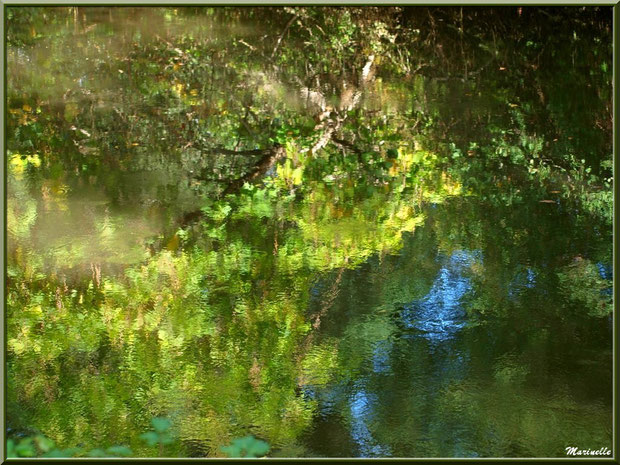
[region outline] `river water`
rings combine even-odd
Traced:
[[[570,446],[594,449],[612,446],[612,226],[581,211],[555,180],[543,191],[501,169],[474,172],[437,162],[429,140],[477,140],[483,130],[443,119],[445,107],[476,121],[494,117],[500,92],[484,83],[397,76],[388,67],[389,55],[377,64],[360,48],[359,65],[368,65],[353,85],[356,65],[339,61],[321,71],[320,46],[286,43],[313,24],[310,19],[287,26],[293,31],[274,47],[292,15],[257,8],[254,15],[235,10],[79,8],[49,8],[46,14],[15,13],[8,48],[8,294],[7,311],[9,436],[42,433],[65,447],[96,447],[127,443],[138,456],[157,455],[138,438],[155,415],[171,418],[176,441],[164,453],[173,456],[220,456],[231,439],[251,434],[270,443],[272,457],[558,457]],[[251,157],[211,153],[217,147],[239,152],[263,149],[275,141],[285,145],[288,159],[265,173],[266,185],[248,186],[224,200],[225,182],[249,170]],[[368,144],[363,154],[342,142],[328,142],[329,163],[307,151],[329,130],[329,125]],[[363,160],[367,153],[383,153],[384,162],[365,162],[371,171],[348,164]],[[474,190],[466,179],[474,177],[485,185]],[[182,218],[201,209],[191,222]]]

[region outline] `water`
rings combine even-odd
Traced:
[[[139,457],[159,455],[139,438],[155,416],[170,418],[175,440],[163,449],[167,456],[222,456],[221,447],[249,433],[268,442],[273,457],[563,457],[567,446],[595,449],[611,446],[612,370],[612,235],[601,201],[609,186],[579,197],[581,186],[561,174],[544,178],[539,159],[581,150],[588,163],[606,158],[606,138],[587,118],[596,113],[573,92],[556,95],[548,89],[570,84],[587,87],[573,67],[567,84],[551,73],[536,95],[528,95],[528,77],[502,63],[480,75],[471,69],[489,58],[474,56],[459,79],[401,71],[416,66],[405,47],[392,51],[389,20],[394,15],[417,48],[416,29],[429,30],[427,15],[388,10],[375,19],[371,10],[309,14],[306,10],[190,8],[78,8],[27,10],[10,18],[8,57],[7,251],[8,433],[13,438],[42,433],[63,447],[103,448],[124,443]],[[285,160],[265,167],[253,185],[232,187],[272,148],[283,147]],[[552,100],[556,125],[575,131],[554,137],[545,98]],[[366,22],[389,25],[362,35]],[[453,37],[442,28],[447,53]],[[583,108],[578,117],[567,111],[562,108]],[[592,81],[604,97],[604,82]]]
[[[554,275],[558,270],[546,260],[556,260],[557,245],[548,244],[552,251],[549,257],[543,258],[512,249],[500,260],[494,255],[505,240],[498,236],[486,244],[476,240],[458,243],[452,251],[438,249],[434,233],[426,226],[405,239],[402,253],[378,261],[372,260],[362,268],[362,277],[351,271],[343,280],[343,288],[353,282],[357,289],[380,288],[378,292],[344,296],[333,304],[334,325],[324,322],[326,333],[339,336],[342,356],[356,362],[355,369],[340,383],[313,388],[323,414],[315,419],[315,428],[309,439],[317,455],[326,456],[403,457],[472,457],[520,455],[542,456],[541,447],[518,436],[527,428],[521,422],[530,415],[551,415],[558,426],[564,422],[575,430],[569,432],[545,432],[559,442],[571,435],[581,434],[574,398],[605,392],[606,388],[574,375],[592,362],[584,361],[583,345],[570,345],[571,334],[581,341],[586,338],[592,343],[587,357],[605,359],[608,326],[576,315],[566,318],[557,308],[565,299],[558,290]],[[436,209],[432,212],[448,224],[435,226],[439,229],[455,221],[454,212],[463,213],[462,202],[455,206]],[[402,280],[425,280],[425,289],[408,293],[390,282]],[[544,422],[531,421],[529,435],[543,434]],[[356,309],[345,323],[338,313],[344,308]],[[418,250],[429,248],[435,252],[422,261],[418,256]],[[487,232],[499,233],[492,218],[485,221]],[[541,218],[520,217],[522,227]],[[340,437],[325,439],[323,429]],[[345,423],[349,429],[335,428],[333,423]],[[413,261],[410,270],[401,265]],[[479,212],[485,208],[473,207]]]
[[[473,259],[474,255],[459,251],[454,253],[447,259],[441,260],[446,262],[440,270],[429,293],[422,299],[406,306],[401,317],[404,324],[407,328],[417,329],[422,332],[424,337],[435,343],[439,344],[449,339],[465,325],[465,313],[461,304],[461,299],[470,289],[470,284],[468,279],[462,276],[463,268],[467,267]]]

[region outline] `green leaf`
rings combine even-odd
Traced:
[[[236,457],[234,458],[244,457],[251,458],[262,457],[270,450],[270,446],[265,441],[259,440],[250,435],[245,437],[233,440],[232,445],[223,447],[220,449],[230,457]]]
[[[14,441],[10,438],[7,442],[7,458],[13,458],[17,457],[17,455]]]
[[[104,450],[99,448],[97,448],[92,450],[86,454],[90,457],[106,457],[108,456]]]
[[[35,457],[36,453],[32,438],[26,438],[21,440],[15,449],[17,456],[22,457]]]
[[[159,441],[159,436],[156,432],[152,431],[150,431],[140,435],[140,438],[146,441],[148,445],[152,446],[156,445]]]
[[[232,445],[231,446],[227,446],[221,447],[221,451],[225,453],[229,458],[237,458],[241,457],[241,450],[236,447]]]
[[[45,437],[41,435],[39,435],[34,438],[34,440],[38,448],[44,453],[45,453],[55,448],[55,444],[52,440]]]
[[[118,456],[128,456],[132,455],[132,450],[129,448],[125,446],[112,446],[107,449],[106,452],[111,455]]]
[[[41,456],[47,458],[66,458],[74,456],[82,450],[77,448],[58,449],[54,448],[47,453]]]
[[[171,421],[169,419],[162,417],[156,417],[158,418],[153,418],[151,422],[155,431],[159,433],[163,433],[169,429],[171,425]],[[227,208],[230,210],[230,207]]]

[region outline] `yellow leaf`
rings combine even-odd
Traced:
[[[294,185],[300,185],[302,184],[303,166],[301,166],[293,170],[292,177],[292,181]]]
[[[41,165],[41,161],[37,153],[33,155],[29,155],[27,158],[28,163],[32,164],[33,166],[38,167]]]

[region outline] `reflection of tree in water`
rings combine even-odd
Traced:
[[[521,389],[536,366],[506,352],[534,354],[543,380],[553,377],[544,358],[554,340],[556,352],[569,353],[579,319],[550,336],[547,322],[573,318],[562,307],[533,314],[523,302],[554,304],[566,299],[574,313],[611,317],[608,248],[586,257],[593,237],[568,209],[545,214],[562,194],[561,208],[575,191],[589,192],[590,210],[576,210],[577,218],[608,210],[611,120],[609,23],[600,8],[590,14],[538,9],[506,10],[394,8],[152,9],[148,11],[74,8],[37,13],[37,9],[10,9],[9,143],[11,175],[8,218],[12,244],[9,321],[11,370],[21,386],[13,391],[12,416],[76,442],[134,436],[145,414],[178,414],[180,438],[197,444],[201,454],[218,454],[220,442],[251,427],[277,448],[293,447],[313,417],[326,420],[321,434],[336,438],[327,455],[470,456],[497,440],[499,454],[532,452],[514,445],[538,430],[524,427],[505,399],[547,400],[544,392]],[[538,214],[524,227],[518,210],[499,211],[497,222],[469,196],[444,211],[443,227],[425,237],[418,227],[429,213],[414,202],[468,192],[470,187],[497,207],[525,204]],[[423,176],[443,176],[447,164],[451,189],[425,186]],[[51,275],[41,266],[33,237],[50,249]],[[86,279],[64,280],[63,268],[78,263]],[[565,17],[571,21],[557,30],[560,43],[547,37],[547,23],[559,24]],[[527,198],[524,184],[540,177],[544,186]],[[416,228],[416,240],[401,248],[401,232]],[[594,362],[604,378],[608,365],[584,356],[584,366]],[[551,167],[571,184],[542,176]],[[559,280],[561,294],[540,289]],[[588,169],[599,177],[580,185]],[[577,163],[567,155],[583,153],[585,162]],[[518,255],[538,258],[524,267]],[[513,28],[527,19],[536,28]],[[554,436],[545,452],[563,441]],[[604,430],[600,412],[594,429]],[[608,394],[601,388],[588,401]],[[544,184],[562,183],[562,192]],[[476,383],[490,387],[479,395]]]

